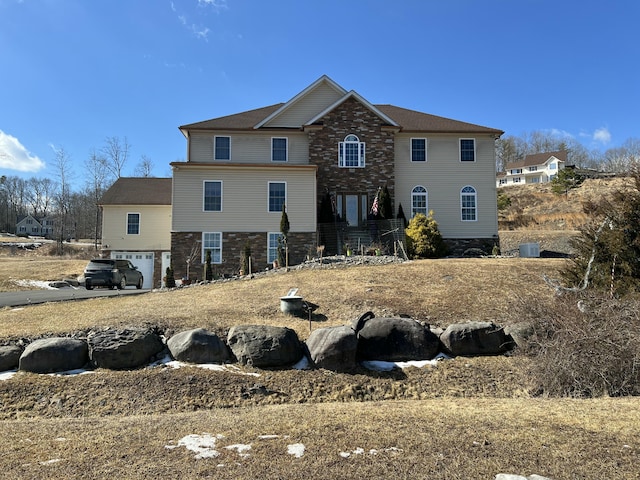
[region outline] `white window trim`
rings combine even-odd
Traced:
[[[460,189],[460,210],[461,218],[460,216],[462,222],[478,222],[478,196],[477,189],[471,185],[466,185]],[[463,207],[463,195],[473,195],[475,199],[474,211],[475,211],[474,219],[471,220],[463,218],[463,209],[466,207]],[[474,194],[467,193],[463,193],[463,190],[468,187],[474,190]]]
[[[232,153],[232,141],[231,136],[227,135],[216,135],[215,137],[214,135],[213,150],[213,155],[214,161],[225,161],[223,162],[231,161]],[[216,158],[216,139],[218,139],[219,138],[228,138],[229,140],[229,158],[227,159],[222,159]]]
[[[126,217],[125,234],[128,235],[140,235],[141,229],[141,214],[138,212],[127,212]],[[129,215],[138,215],[138,233],[129,233]]]
[[[279,232],[267,232],[267,259],[268,263],[272,263],[273,261],[277,259],[277,244],[272,247],[275,249],[276,254],[274,258],[273,259],[269,259],[269,253],[271,249],[270,238],[271,240],[271,235],[277,235],[281,237],[283,233]]]
[[[223,210],[223,202],[224,198],[223,191],[224,185],[222,180],[213,180],[209,179],[207,180],[203,180],[202,193],[202,209],[203,213],[221,213]],[[206,183],[212,183],[216,182],[220,183],[220,210],[205,210],[205,195]]]
[[[477,159],[477,143],[475,138],[467,137],[461,137],[463,138],[459,138],[458,143],[459,157],[459,161],[462,163],[476,163]],[[472,161],[465,160],[464,162],[462,159],[462,154],[461,141],[464,140],[471,140],[473,141],[474,151],[473,149],[474,155],[474,160]]]
[[[271,161],[274,162],[279,163],[283,163],[288,162],[289,147],[288,144],[288,137],[271,137]],[[274,144],[273,143],[275,139],[281,139],[285,140],[285,160],[274,160],[273,155],[274,148]]]
[[[365,168],[366,164],[366,142],[361,142],[358,136],[354,134],[348,134],[343,141],[339,142],[338,147],[338,164],[339,168]],[[358,143],[358,165],[354,165],[350,166],[345,165],[345,143],[354,144]],[[358,140],[356,141],[347,141],[346,139],[352,136]]]
[[[201,241],[201,263],[204,264],[206,260],[206,251],[204,238],[206,234],[212,234],[219,235],[220,243],[220,260],[215,262],[212,255],[212,264],[223,264],[223,237],[222,232],[202,232]]]
[[[282,210],[277,211],[279,212],[271,211],[270,208],[270,185],[273,184],[284,184],[285,186],[285,193],[284,204],[287,205],[288,201],[288,186],[286,181],[268,181],[267,192],[267,213],[273,213],[271,214],[277,213],[281,214]]]
[[[411,162],[416,163],[427,163],[428,161],[428,142],[427,138],[423,137],[414,137],[410,138],[410,158]],[[425,160],[423,161],[413,160],[413,140],[424,140],[425,144]]]
[[[412,219],[415,215],[413,203],[414,191],[414,189],[419,187],[424,188],[425,192],[418,192],[420,193],[424,193],[424,194],[426,198],[426,211],[425,215],[428,215],[429,211],[429,202],[428,189],[422,185],[415,185],[411,190],[410,207],[411,217]]]

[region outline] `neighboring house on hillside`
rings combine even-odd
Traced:
[[[567,158],[567,151],[558,151],[528,155],[521,161],[509,163],[505,167],[505,171],[498,174],[496,178],[496,185],[499,187],[504,186],[550,182],[555,177],[560,169],[564,168]]]
[[[295,264],[316,253],[316,247],[327,243],[325,253],[336,250],[340,253],[346,242],[367,230],[369,213],[377,192],[387,186],[395,217],[401,204],[406,216],[433,211],[443,236],[456,253],[473,246],[489,249],[498,241],[495,174],[495,140],[502,135],[502,131],[390,105],[374,105],[354,91],[347,91],[325,75],[286,102],[182,126],[180,130],[187,140],[187,161],[172,163],[173,187],[171,241],[171,259],[177,276],[184,275],[187,258],[197,249],[199,262],[204,262],[206,251],[211,251],[216,273],[238,273],[243,246],[250,244],[254,270],[262,270],[276,259],[283,203],[286,207],[290,224],[289,243],[290,264]],[[317,221],[319,207],[328,196],[334,209],[334,221],[322,226]],[[329,230],[334,227],[342,230],[340,235],[331,236]]]
[[[42,226],[39,220],[34,217],[30,214],[18,218],[16,225],[16,234],[20,234],[34,236],[41,236]]]
[[[49,238],[53,237],[54,231],[54,219],[50,217],[36,218],[30,214],[19,218],[16,224],[16,234],[24,234],[32,236],[40,236]]]
[[[100,202],[102,209],[102,256],[106,258],[130,260],[144,275],[144,288],[160,287],[166,270],[170,263],[171,237],[171,200],[172,178],[141,178],[119,178],[104,194]]]

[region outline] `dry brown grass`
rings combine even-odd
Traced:
[[[442,479],[487,480],[502,472],[543,475],[556,479],[637,479],[640,409],[637,399],[577,401],[573,400],[483,399],[440,400],[260,406],[163,415],[64,419],[32,419],[19,422],[2,420],[3,442],[0,449],[4,479],[40,478],[185,478],[254,479],[258,478],[369,479]],[[183,447],[168,449],[188,434],[223,435],[216,443],[217,457],[201,459]],[[290,444],[304,444],[304,456],[297,458],[287,453]],[[238,444],[251,445],[248,458],[239,456],[237,450],[224,447]],[[258,438],[264,435],[278,435],[271,439]]]
[[[552,296],[554,292],[543,282],[542,273],[554,276],[564,259],[484,258],[480,259],[458,259],[426,260],[379,266],[329,267],[259,275],[255,278],[230,281],[168,291],[161,291],[128,297],[117,297],[53,304],[38,305],[23,309],[0,309],[0,338],[63,333],[96,327],[154,323],[170,333],[180,329],[201,327],[222,333],[235,324],[261,324],[284,325],[294,328],[303,339],[309,335],[309,323],[280,313],[279,298],[292,287],[297,287],[301,295],[320,306],[316,312],[314,328],[347,323],[368,310],[379,316],[408,315],[418,320],[445,327],[451,323],[469,320],[492,320],[500,324],[510,317],[510,310],[514,302],[528,298],[541,301]]]
[[[606,196],[615,190],[627,188],[632,185],[632,180],[625,178],[613,178],[609,179],[586,179],[579,188],[570,190],[567,195],[559,195],[552,193],[550,184],[541,184],[523,185],[504,188],[500,190],[511,199],[511,206],[500,213],[499,221],[501,230],[523,229],[530,230],[576,230],[588,221],[588,216],[583,210],[583,204],[588,201],[593,201]]]

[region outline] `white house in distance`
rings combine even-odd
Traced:
[[[509,163],[505,167],[505,171],[498,174],[496,178],[496,186],[499,187],[515,185],[545,183],[550,182],[557,174],[560,169],[564,168],[567,158],[567,151],[558,151],[556,152],[548,152],[528,155],[521,161]]]

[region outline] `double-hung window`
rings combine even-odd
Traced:
[[[466,186],[461,189],[461,217],[462,221],[477,221],[477,194],[475,188],[471,186]]]
[[[411,213],[411,217],[415,216],[416,214],[421,213],[426,216],[428,211],[428,194],[426,188],[422,186],[417,186],[412,189]]]
[[[206,212],[222,212],[222,181],[204,181],[203,191],[203,210]]]
[[[226,136],[214,136],[214,160],[230,160],[230,137]]]
[[[268,263],[272,263],[274,261],[278,259],[278,248],[282,241],[283,237],[282,233],[268,232],[268,244],[267,259]]]
[[[351,134],[346,136],[343,142],[339,142],[338,153],[338,161],[339,167],[350,168],[361,168],[365,167],[365,143],[359,141],[359,138],[355,135]]]
[[[273,137],[272,140],[272,153],[271,160],[274,162],[287,162],[288,158],[288,138],[281,138]]]
[[[471,138],[464,138],[459,140],[460,144],[460,161],[465,162],[475,162],[475,139]]]
[[[286,202],[286,182],[268,182],[268,212],[282,212],[283,206]]]
[[[206,252],[209,251],[211,252],[211,263],[218,264],[222,263],[222,232],[203,232],[202,237],[202,263],[205,263],[206,259]]]
[[[136,235],[140,234],[140,213],[127,213],[127,235]]]
[[[426,145],[427,147],[427,142],[425,138],[411,138],[411,162],[427,162],[427,152]]]

